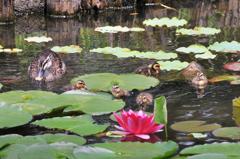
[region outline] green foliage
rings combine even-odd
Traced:
[[[102,33],[110,33],[125,32],[140,32],[145,31],[145,29],[136,27],[130,28],[129,28],[125,26],[126,27],[118,26],[106,26],[102,27],[98,27],[94,30]]]
[[[217,52],[232,53],[238,53],[240,50],[240,43],[236,41],[230,41],[232,42],[224,41],[222,42],[216,42],[208,47],[209,50],[212,50]]]
[[[196,27],[193,29],[187,29],[183,28],[179,29],[176,30],[176,34],[181,35],[188,35],[193,36],[202,35],[206,36],[210,35],[214,35],[219,33],[222,31],[219,29],[207,27]]]
[[[164,124],[166,125],[168,121],[167,106],[167,102],[165,97],[163,96],[159,97],[154,100],[154,119],[156,123],[160,124]]]
[[[171,18],[165,17],[164,17],[160,19],[157,18],[144,20],[143,23],[145,25],[155,27],[157,26],[162,27],[164,26],[169,27],[178,27],[183,26],[187,24],[187,21],[184,19],[179,19],[176,17]]]
[[[235,140],[240,140],[240,128],[238,127],[222,127],[224,128],[220,128],[213,131],[213,135],[217,137],[223,138],[227,138]]]
[[[63,47],[59,46],[55,46],[52,48],[50,49],[53,51],[59,53],[81,53],[82,49],[80,46],[74,45],[70,45],[68,46],[61,46]]]
[[[175,61],[158,61],[159,65],[160,63],[161,70],[171,71],[172,70],[181,70],[188,66],[190,64],[187,62],[182,62],[178,60],[173,60]]]

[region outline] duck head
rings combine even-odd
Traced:
[[[34,78],[36,79],[34,80],[41,81],[46,77],[49,72],[49,69],[52,67],[53,63],[53,57],[52,55],[48,55],[47,58],[46,58],[42,61],[39,62],[39,67],[37,75],[38,76]]]
[[[160,72],[160,64],[156,63],[155,63],[151,65],[151,70],[152,68],[154,72],[155,71],[158,75]]]
[[[83,80],[79,80],[79,82],[78,80],[74,86],[74,89],[81,90],[87,90],[87,88],[86,84]]]

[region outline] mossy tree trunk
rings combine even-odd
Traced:
[[[81,0],[47,0],[46,7],[47,7],[46,12],[49,15],[55,17],[70,17],[74,16],[78,13],[80,6]]]
[[[14,0],[0,0],[0,23],[4,24],[9,23],[13,23],[14,19]]]

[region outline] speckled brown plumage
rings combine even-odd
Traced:
[[[156,62],[150,64],[149,65],[141,66],[135,70],[135,73],[140,74],[147,76],[159,77],[160,75],[160,64],[159,64]]]

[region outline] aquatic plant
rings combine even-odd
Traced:
[[[209,46],[208,49],[211,50],[218,52],[231,53],[238,53],[240,50],[240,43],[236,41],[230,41],[232,42],[224,41],[222,42],[216,42]]]
[[[157,18],[144,20],[143,24],[148,26],[157,27],[155,26],[163,27],[161,26],[172,27],[176,27],[183,26],[187,24],[187,21],[184,19],[179,19],[176,17],[171,18],[165,17],[164,17],[160,19]]]
[[[223,66],[224,68],[224,69],[232,71],[240,71],[240,62],[231,62],[227,63]]]
[[[35,36],[33,37],[28,37],[24,39],[24,40],[28,42],[32,42],[39,43],[52,41],[52,38],[51,37],[41,36]]]
[[[52,48],[50,49],[53,51],[59,53],[81,53],[82,49],[80,46],[74,45],[71,45],[67,46],[55,46]]]
[[[130,28],[129,28],[125,26],[126,27],[118,26],[105,26],[103,27],[99,27],[95,28],[95,31],[103,33],[110,33],[125,32],[131,32],[129,31],[134,32],[141,32],[146,30],[143,28],[136,27]]]
[[[203,35],[207,36],[208,35],[214,35],[219,33],[222,31],[219,29],[207,27],[196,27],[192,29],[184,29],[186,28],[177,29],[176,32],[177,35],[187,35],[192,36]]]
[[[140,138],[147,139],[151,138],[150,137],[149,134],[152,134],[161,131],[161,129],[165,126],[162,124],[157,124],[154,120],[154,115],[148,115],[142,111],[135,112],[131,110],[127,111],[122,110],[121,115],[114,113],[114,115],[117,121],[120,126],[115,126],[119,131],[115,131],[114,133],[122,135],[134,135]]]

